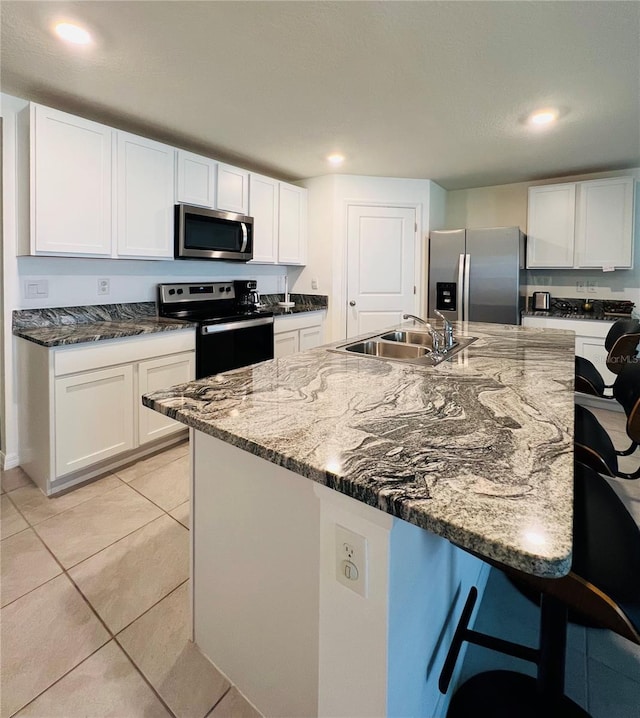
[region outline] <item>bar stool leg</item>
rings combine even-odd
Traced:
[[[548,594],[543,594],[541,602],[540,631],[540,657],[537,674],[537,686],[545,702],[552,704],[564,693],[566,645],[567,627],[567,606]]]

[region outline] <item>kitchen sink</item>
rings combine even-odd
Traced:
[[[363,356],[379,359],[397,361],[424,366],[434,366],[450,358],[476,340],[476,337],[456,337],[452,348],[437,353],[433,353],[431,336],[428,332],[396,330],[372,336],[365,339],[338,346],[327,351]]]
[[[366,340],[368,341],[358,342],[344,347],[346,351],[371,356],[394,359],[414,359],[426,356],[430,352],[426,349],[422,347],[409,344],[386,343],[382,341]]]
[[[431,349],[432,347],[432,339],[430,334],[426,332],[410,331],[395,331],[379,336],[383,340],[404,343],[425,346]]]

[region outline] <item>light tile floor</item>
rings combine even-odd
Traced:
[[[161,718],[259,718],[259,714],[202,655],[189,639],[188,573],[189,567],[189,513],[188,446],[185,442],[56,498],[46,498],[20,468],[1,472],[2,527],[0,549],[0,649],[2,666],[0,718],[105,718]]]
[[[57,498],[46,498],[19,468],[1,473],[2,520],[0,609],[2,674],[0,718],[103,718],[152,718],[171,715],[182,718],[259,718],[259,714],[200,653],[188,639],[188,530],[189,520],[187,443],[183,443]],[[610,632],[571,625],[567,663],[567,692],[596,718],[640,718],[640,648]],[[478,618],[478,628],[515,640],[529,641],[537,632],[537,610],[493,570]],[[530,665],[470,645],[463,668],[463,679],[482,670],[509,666],[530,673]],[[627,448],[623,414],[594,410],[611,435],[617,448]],[[640,482],[610,482],[640,524]],[[634,470],[638,456],[621,460],[623,470]]]
[[[592,718],[640,718],[640,647],[610,631],[569,624],[565,685],[567,694],[589,712]],[[478,630],[513,641],[536,645],[538,634],[539,610],[513,587],[501,572],[492,569],[486,591],[479,609],[475,625]],[[534,675],[534,665],[476,646],[468,645],[459,683],[482,671],[504,669]],[[625,414],[618,412],[589,408],[609,433],[616,449],[626,449],[630,443],[625,430]],[[609,481],[635,519],[640,525],[640,480],[628,481],[615,479]],[[640,449],[632,457],[620,457],[620,469],[627,472],[635,471],[640,463]]]

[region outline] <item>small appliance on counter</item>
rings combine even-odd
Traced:
[[[547,311],[550,309],[551,301],[551,296],[549,292],[543,291],[538,291],[533,293],[533,303],[532,309],[536,311]]]
[[[257,289],[257,284],[256,280],[234,280],[234,290],[237,303],[239,307],[250,311],[262,308],[264,306],[261,302],[260,295]]]

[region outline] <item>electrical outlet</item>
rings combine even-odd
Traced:
[[[584,291],[585,287],[585,282],[580,280],[579,280],[577,281],[576,282],[576,289],[579,293],[580,292]]]
[[[597,282],[595,281],[587,281],[586,284],[588,293],[596,293],[597,289]]]
[[[348,588],[365,598],[367,597],[367,577],[368,571],[367,548],[367,542],[366,538],[339,525],[335,524],[335,539],[336,553],[335,557],[336,571],[336,579]]]
[[[318,280],[315,278],[314,277],[311,281],[311,287],[313,290],[317,290],[318,288]]]
[[[110,280],[107,278],[98,278],[98,287],[97,291],[98,295],[108,295],[110,292]]]

